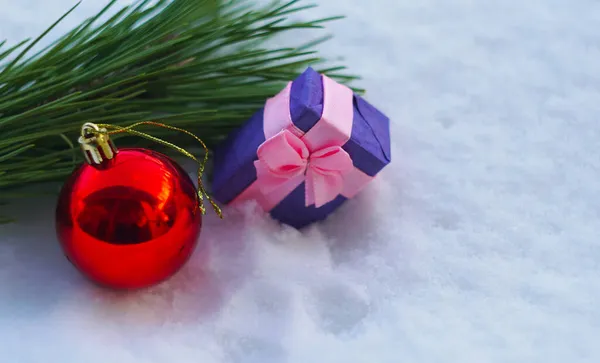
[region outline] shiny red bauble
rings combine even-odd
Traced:
[[[85,276],[98,284],[115,289],[129,289],[146,287],[159,283],[176,273],[186,262],[196,247],[201,228],[202,216],[194,183],[182,168],[168,157],[160,153],[145,149],[120,149],[112,160],[100,167],[83,163],[65,183],[60,194],[56,212],[56,227],[58,239],[67,258]]]

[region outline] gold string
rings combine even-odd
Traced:
[[[217,214],[222,219],[223,217],[222,212],[218,205],[213,200],[207,192],[202,181],[202,177],[204,172],[205,166],[208,160],[209,150],[205,143],[198,137],[192,133],[186,130],[172,126],[152,121],[141,121],[125,127],[109,124],[96,124],[101,129],[105,129],[109,135],[121,133],[128,133],[145,138],[171,148],[193,160],[198,164],[198,171],[197,175],[198,181],[198,187],[197,194],[199,198],[199,208],[204,215],[207,212],[203,202],[205,196],[210,203]],[[141,125],[150,125],[164,128],[184,133],[194,138],[203,146],[205,153],[203,161],[198,160],[195,156],[186,150],[176,145],[151,135],[133,129]]]

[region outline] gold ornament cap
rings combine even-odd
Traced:
[[[78,140],[87,163],[93,166],[100,166],[104,165],[115,158],[118,153],[118,150],[110,138],[106,128],[102,128],[95,124],[87,122],[81,127],[81,135]]]

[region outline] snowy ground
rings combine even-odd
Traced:
[[[121,295],[101,290],[84,281],[64,259],[53,236],[53,201],[21,206],[22,223],[0,229],[0,362],[113,363],[176,362],[288,363],[553,362],[600,362],[600,244],[599,239],[600,220],[600,2],[589,0],[476,0],[372,0],[324,1],[318,12],[328,15],[343,13],[349,17],[328,27],[335,37],[323,51],[329,56],[343,56],[351,70],[365,76],[361,85],[368,89],[367,98],[393,118],[393,163],[375,184],[324,223],[301,234],[264,218],[238,212],[222,222],[209,217],[201,238],[206,252],[198,251],[186,268],[169,282],[145,292]],[[16,40],[37,34],[74,2],[65,0],[0,0],[0,38]],[[56,34],[97,10],[103,2],[87,0]]]

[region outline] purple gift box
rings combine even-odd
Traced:
[[[389,118],[348,88],[309,68],[275,96],[267,100],[264,107],[256,112],[243,126],[231,134],[214,152],[213,194],[215,199],[226,205],[241,203],[253,199],[275,219],[299,229],[317,221],[324,219],[347,200],[355,195],[391,161]]]

